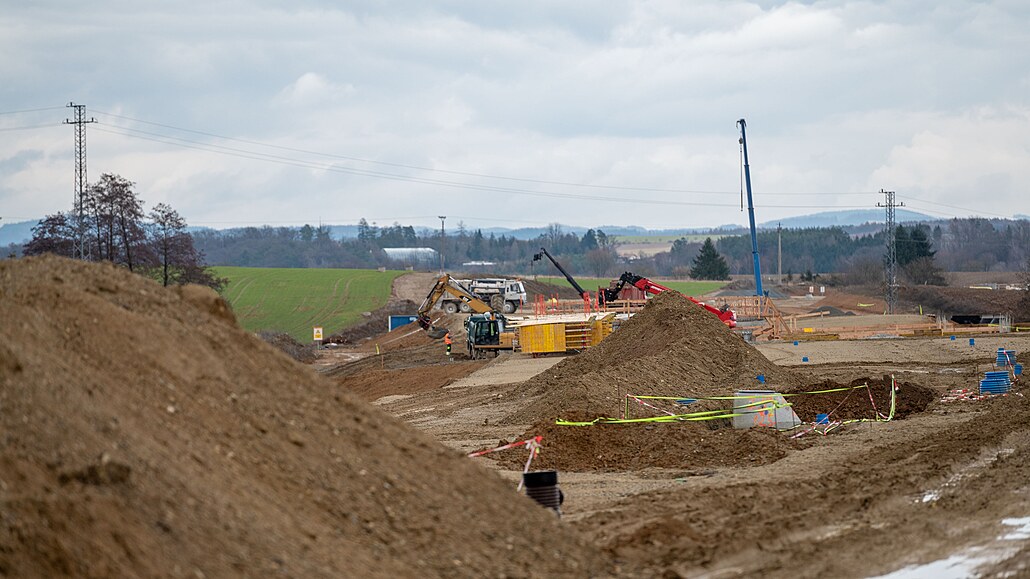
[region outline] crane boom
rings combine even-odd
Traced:
[[[539,253],[534,254],[533,261],[540,261],[545,255],[563,275],[572,286],[580,295],[584,300],[589,300],[589,293],[580,286],[576,281],[545,248],[541,248]]]

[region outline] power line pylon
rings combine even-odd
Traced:
[[[886,213],[885,229],[886,247],[885,271],[886,283],[886,305],[888,314],[894,314],[897,305],[899,285],[897,281],[897,259],[895,211],[896,207],[904,206],[903,202],[899,204],[895,203],[895,191],[885,191],[881,189],[880,193],[885,195],[885,203],[877,203],[877,207],[886,207]]]
[[[73,244],[73,253],[74,257],[85,260],[91,258],[85,243],[85,226],[83,201],[87,183],[86,158],[86,141],[85,124],[97,122],[95,118],[85,119],[85,105],[78,105],[71,102],[66,106],[75,109],[75,120],[65,119],[63,123],[75,125],[75,184],[73,218],[74,222],[75,236]]]

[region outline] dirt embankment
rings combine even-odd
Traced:
[[[528,381],[519,388],[520,395],[537,398],[506,419],[510,423],[533,423],[563,417],[573,412],[594,416],[614,416],[621,409],[625,394],[703,397],[728,394],[737,388],[754,388],[762,385],[756,377],[763,375],[766,386],[776,389],[796,387],[802,383],[802,378],[790,370],[776,366],[705,310],[675,292],[665,292],[648,301],[647,306],[597,346],[578,356],[568,358],[546,372]]]
[[[509,483],[344,391],[237,327],[225,303],[212,292],[195,286],[168,290],[116,267],[45,257],[0,262],[0,426],[0,574],[15,576],[439,576],[583,576],[609,573],[609,561],[566,530],[550,512],[517,495]]]

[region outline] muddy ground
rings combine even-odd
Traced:
[[[670,293],[658,297],[601,345],[575,358],[512,355],[472,362],[410,326],[318,352],[316,363],[304,366],[238,327],[226,303],[204,288],[164,288],[118,268],[46,257],[0,261],[0,576],[53,577],[163,576],[444,577],[865,577],[936,564],[908,577],[965,576],[1026,576],[1030,571],[1030,405],[1021,381],[1008,396],[974,400],[951,391],[974,388],[1000,346],[1026,358],[1030,335],[923,338],[748,345],[696,306]],[[828,413],[829,425],[807,423],[788,432],[732,429],[728,419],[562,427],[555,418],[580,421],[610,417],[727,411],[731,402],[717,397],[740,388],[767,388],[789,393],[802,420]],[[542,435],[543,450],[532,467],[556,469],[566,497],[560,519],[514,491],[528,454],[523,447],[469,460],[462,454]],[[625,409],[626,394],[668,395],[682,401],[654,400]],[[462,318],[437,316],[436,324],[459,329]],[[394,297],[428,292],[421,280]],[[804,392],[835,387],[848,389],[815,396]],[[893,419],[884,422],[896,384]]]
[[[398,368],[371,388],[359,373],[335,378],[346,388],[352,382],[361,396],[449,446],[467,453],[542,434],[543,447],[533,469],[557,469],[566,500],[562,508],[564,523],[609,554],[625,575],[682,577],[797,576],[866,577],[902,571],[904,577],[938,577],[942,565],[952,565],[952,576],[1023,576],[1030,572],[1030,511],[1030,405],[1019,382],[1008,396],[977,400],[946,400],[955,389],[975,389],[980,372],[991,369],[998,346],[1024,353],[1030,348],[1030,335],[988,335],[952,340],[948,337],[760,344],[753,355],[739,344],[699,337],[695,331],[663,327],[660,334],[686,333],[682,340],[635,335],[620,348],[599,349],[569,360],[509,354],[488,362],[444,361],[440,351],[413,351],[414,359],[436,358],[426,365]],[[621,412],[615,403],[604,413],[598,387],[622,396],[629,391],[711,395],[725,382],[727,395],[752,373],[776,374],[786,393],[869,384],[852,392],[805,396],[796,400],[799,417],[810,422],[816,413],[831,413],[831,419],[868,419],[827,429],[810,424],[784,434],[767,429],[735,430],[722,423],[639,424],[580,427],[554,425],[554,417],[582,420]],[[529,454],[520,448],[476,458],[515,483]],[[896,415],[892,421],[876,421],[877,412],[887,413],[890,376],[898,383]],[[720,357],[711,358],[713,342],[733,371],[715,368]],[[684,325],[698,321],[686,315]]]

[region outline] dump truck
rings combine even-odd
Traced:
[[[515,313],[528,299],[524,285],[521,280],[498,278],[478,278],[454,280],[470,293],[489,305],[492,310],[507,314]],[[466,300],[451,295],[442,296],[441,308],[448,313],[469,313],[473,311]]]

